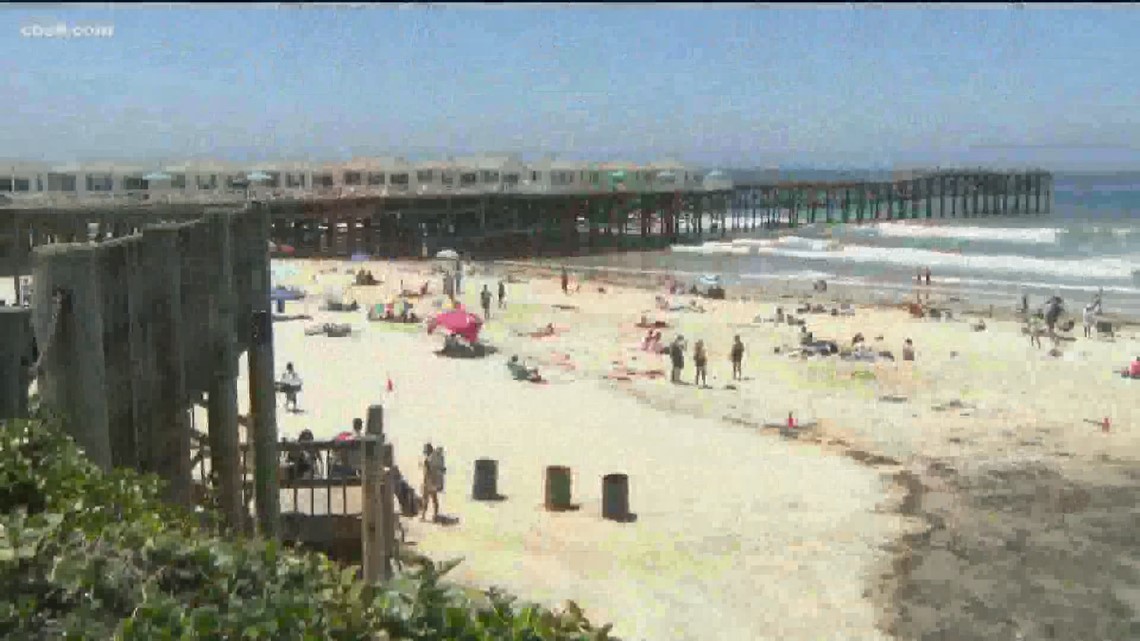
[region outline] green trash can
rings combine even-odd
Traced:
[[[569,467],[559,466],[548,466],[546,470],[545,489],[545,509],[549,511],[565,511],[571,509],[571,471]]]

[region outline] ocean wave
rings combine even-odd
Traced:
[[[931,225],[896,222],[886,222],[873,225],[853,228],[856,236],[862,234],[890,238],[943,239],[1008,243],[1015,244],[1055,244],[1064,230],[1057,228],[1017,228]]]
[[[823,260],[865,264],[870,263],[885,264],[915,268],[926,267],[936,270],[940,268],[1001,273],[1038,274],[1063,278],[1132,279],[1132,272],[1140,267],[1140,263],[1122,258],[1097,258],[1069,260],[1036,258],[1012,255],[962,255],[922,249],[895,247],[891,248],[860,245],[845,245],[833,251],[821,252],[773,247],[757,247],[753,250],[760,254],[815,260]]]
[[[837,278],[834,273],[812,270],[800,270],[796,271],[787,271],[760,273],[746,273],[739,275],[742,280],[786,280],[809,281],[825,280],[831,283],[838,283],[843,284],[848,281]]]

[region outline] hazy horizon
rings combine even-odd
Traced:
[[[643,162],[672,157],[701,167],[863,170],[937,166],[1032,166],[1064,172],[1140,169],[1140,88],[1133,74],[1140,52],[1130,41],[1140,26],[1140,12],[1104,6],[1082,7],[791,8],[650,6],[573,7],[439,6],[346,8],[329,5],[280,8],[109,6],[101,8],[25,7],[0,10],[0,68],[8,79],[9,103],[0,156],[47,162],[114,160],[144,164],[204,157],[241,162],[298,159],[333,161],[372,155],[418,158],[492,153]],[[28,38],[30,25],[113,26],[109,37]]]

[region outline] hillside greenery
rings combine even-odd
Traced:
[[[161,502],[159,479],[120,469],[106,475],[90,462],[51,418],[0,422],[0,639],[149,640],[245,639],[286,640],[375,640],[379,639],[564,641],[612,639],[608,627],[594,628],[571,601],[559,612],[523,603],[497,589],[474,595],[441,579],[458,561],[438,564],[419,556],[386,587],[368,585],[358,579],[357,568],[342,568],[321,555],[304,552],[254,538],[224,538],[200,515]]]

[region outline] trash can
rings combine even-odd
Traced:
[[[473,483],[472,496],[474,500],[483,501],[495,500],[498,496],[497,485],[497,461],[490,459],[477,459],[475,463],[474,478]]]
[[[545,508],[549,511],[565,511],[571,509],[571,471],[569,467],[559,466],[548,466],[546,470],[545,487]]]
[[[629,519],[629,486],[627,474],[615,474],[604,475],[602,486],[602,515],[604,519],[619,521],[625,521]]]

